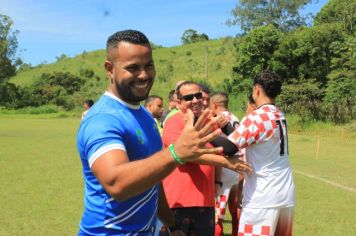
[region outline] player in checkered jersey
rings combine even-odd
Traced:
[[[281,93],[281,80],[277,75],[266,70],[254,78],[253,85],[253,89],[252,96],[257,106],[256,110],[246,115],[242,120],[238,128],[228,137],[241,149],[246,147],[246,156],[247,160],[252,166],[254,170],[254,174],[245,174],[245,182],[243,188],[243,207],[239,227],[239,236],[265,235],[286,236],[292,235],[293,216],[295,197],[295,190],[293,178],[288,158],[288,149],[287,128],[285,116],[274,104],[276,97]]]
[[[232,225],[232,236],[237,236],[238,221],[237,212],[238,205],[236,189],[237,191],[237,184],[239,177],[238,173],[229,169],[221,167],[215,167],[215,186],[216,190],[215,209],[216,220],[215,231],[215,236],[219,236],[223,235],[223,224],[225,216],[227,206],[229,207],[229,211],[231,215]],[[212,94],[210,98],[209,108],[213,113],[214,115],[223,114],[227,117],[232,127],[237,127],[239,121],[237,117],[228,111],[228,94],[221,92],[217,92]]]

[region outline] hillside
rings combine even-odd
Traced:
[[[235,51],[232,38],[225,38],[223,39],[215,40],[167,48],[155,48],[153,52],[157,72],[156,81],[152,89],[151,94],[161,95],[166,99],[168,93],[170,89],[174,88],[175,83],[180,80],[192,80],[205,81],[215,89],[225,78],[231,77],[231,69],[235,59]],[[86,70],[92,70],[96,75],[84,84],[82,90],[76,95],[79,97],[93,97],[95,100],[103,91],[107,85],[106,74],[103,65],[105,58],[105,49],[90,52],[86,52],[73,58],[65,58],[55,63],[41,65],[29,70],[20,72],[9,81],[22,87],[31,85],[34,81],[38,80],[43,73],[62,72],[69,72],[76,75],[81,76],[81,71]],[[206,61],[208,61],[208,80],[206,80]]]

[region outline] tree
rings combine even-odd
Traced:
[[[300,15],[299,11],[307,4],[314,0],[240,0],[236,6],[232,11],[233,19],[228,20],[228,25],[239,25],[241,29],[245,32],[247,32],[256,27],[261,26],[265,26],[271,24],[283,31],[289,31],[302,25],[306,25],[307,16]]]
[[[252,81],[255,76],[264,70],[270,69],[270,64],[274,53],[278,48],[282,34],[277,28],[272,25],[258,27],[252,30],[246,35],[241,39],[237,49],[237,58],[236,63],[233,68],[233,81],[230,82],[232,86],[237,87],[232,91],[242,91],[249,92],[251,88]]]
[[[342,24],[344,29],[350,33],[355,32],[356,22],[356,1],[352,0],[330,0],[321,10],[316,16],[314,22],[315,25],[319,25],[325,23],[338,23]]]
[[[190,29],[186,30],[185,30],[181,38],[183,44],[188,44],[202,41],[206,41],[210,39],[209,38],[208,35],[204,34],[199,34],[196,30]]]
[[[18,31],[12,31],[13,22],[10,17],[0,14],[0,83],[6,83],[11,76],[15,75],[16,70],[16,66],[21,65],[21,60],[16,57],[16,51],[18,46],[18,42],[16,36],[18,33]]]
[[[328,81],[328,85],[326,89],[325,100],[330,117],[335,123],[342,123],[355,118],[356,98],[356,85],[355,81],[356,75],[356,38],[348,35],[343,42],[337,41],[332,43],[330,47],[334,55],[335,55],[331,61],[331,72],[327,75]]]

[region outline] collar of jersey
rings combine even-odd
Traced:
[[[126,102],[124,102],[124,101],[117,97],[113,94],[108,91],[105,91],[104,95],[107,96],[108,96],[113,99],[128,107],[129,108],[137,110],[140,109],[140,105],[133,105]]]
[[[267,103],[263,104],[256,109],[259,109],[265,106],[270,106],[275,107],[275,104],[273,103]]]

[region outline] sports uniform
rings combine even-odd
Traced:
[[[226,210],[227,202],[231,188],[233,185],[237,183],[237,181],[239,174],[234,171],[231,170],[226,168],[222,168],[221,173],[221,178],[222,186],[217,194],[218,194],[216,198],[215,203],[216,218],[219,219],[224,219]],[[227,117],[232,126],[233,127],[237,127],[239,121],[237,117],[231,113],[227,111],[225,111],[220,113]]]
[[[147,110],[140,106],[134,106],[126,103],[119,99],[107,91],[94,106],[90,110],[84,118],[78,131],[77,141],[77,145],[83,168],[83,176],[85,184],[84,211],[80,225],[79,235],[153,235],[156,222],[157,205],[159,185],[157,184],[140,194],[125,201],[116,201],[107,193],[92,172],[91,167],[97,158],[103,154],[111,150],[118,149],[125,151],[130,161],[143,159],[162,149],[162,144],[160,136],[155,123],[151,115]]]
[[[265,104],[247,115],[241,122],[236,131],[229,136],[229,139],[239,146],[239,148],[246,148],[246,161],[250,163],[254,171],[254,174],[246,174],[243,189],[243,208],[239,228],[239,236],[246,235],[274,235],[278,223],[280,227],[285,228],[288,233],[284,232],[282,235],[291,235],[293,208],[295,200],[295,196],[294,183],[290,166],[288,159],[288,145],[286,120],[284,114],[277,109],[275,105],[271,104]]]
[[[219,189],[215,198],[215,215],[216,219],[215,232],[215,236],[223,235],[223,221],[225,217],[226,211],[227,206],[229,205],[231,215],[233,224],[232,227],[236,224],[237,228],[237,206],[234,201],[229,200],[230,191],[233,185],[237,184],[239,176],[236,172],[226,168],[221,168],[221,172],[220,181],[222,182],[222,186]],[[235,115],[228,111],[224,111],[220,113],[227,117],[232,127],[237,127],[239,123],[238,119]]]

